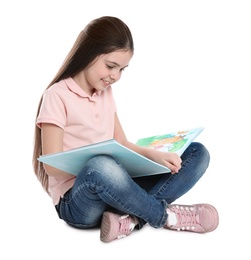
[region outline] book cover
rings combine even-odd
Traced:
[[[89,159],[97,155],[108,155],[119,161],[124,167],[130,175],[132,177],[138,177],[148,175],[158,174],[170,172],[168,168],[153,161],[123,146],[113,139],[85,146],[58,153],[43,155],[38,158],[39,161],[74,175],[77,175]],[[170,152],[175,152],[179,155],[181,155],[192,141],[200,134],[203,128],[195,128],[190,130],[176,132],[168,134],[139,139],[137,142],[138,145]]]

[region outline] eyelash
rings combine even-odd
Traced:
[[[110,68],[110,70],[114,68],[114,66],[106,65],[108,68],[109,70]],[[126,68],[122,68],[121,70],[120,68],[120,71],[124,71],[125,69]]]

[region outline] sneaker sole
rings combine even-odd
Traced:
[[[111,227],[110,214],[109,212],[104,212],[103,215],[102,219],[100,235],[100,240],[103,242],[110,242],[108,241],[107,241],[108,235],[109,237],[109,232],[111,229]]]

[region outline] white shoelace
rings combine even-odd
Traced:
[[[119,220],[120,225],[119,230],[119,234],[117,238],[120,239],[118,238],[123,238],[129,235],[133,230],[135,226],[134,222],[132,221],[130,216],[128,215],[124,215],[120,217]]]

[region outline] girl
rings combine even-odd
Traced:
[[[102,242],[108,242],[130,235],[133,229],[141,229],[146,223],[155,228],[165,228],[175,230],[184,230],[201,233],[209,232],[215,230],[218,225],[218,214],[216,209],[209,204],[177,205],[170,204],[187,192],[199,180],[206,170],[209,164],[209,154],[207,150],[202,144],[193,142],[180,157],[174,153],[168,153],[146,148],[140,147],[128,141],[119,120],[113,95],[111,85],[119,80],[124,69],[128,66],[134,51],[132,35],[126,24],[118,18],[106,16],[91,21],[80,34],[58,72],[45,91],[39,105],[36,119],[35,138],[33,160],[34,171],[45,189],[51,197],[60,218],[70,225],[82,229],[101,227],[100,238]],[[111,157],[103,155],[96,156],[89,160],[76,177],[45,164],[40,163],[37,159],[40,155],[64,151],[93,143],[100,142],[112,138],[125,146],[146,157],[169,168],[172,173],[136,178],[131,178],[120,163]]]

